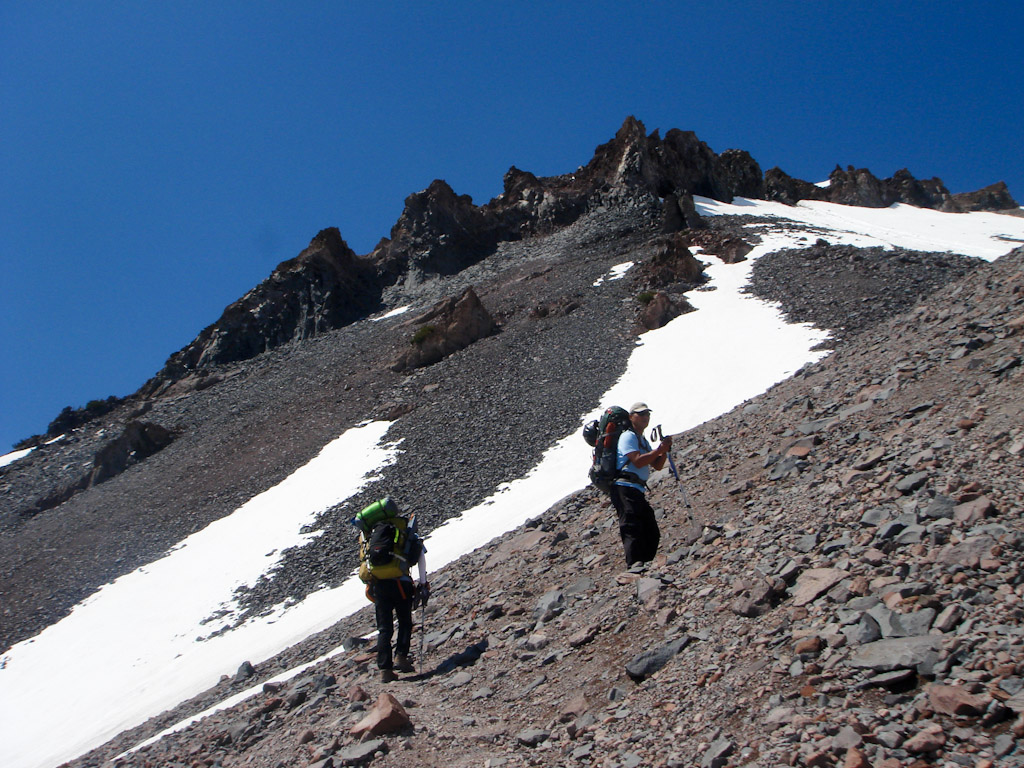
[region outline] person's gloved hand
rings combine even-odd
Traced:
[[[415,600],[419,605],[426,606],[430,595],[429,583],[425,582],[417,585],[415,597]]]

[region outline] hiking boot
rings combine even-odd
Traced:
[[[409,656],[405,654],[396,654],[395,661],[395,669],[402,672],[414,672],[414,666]]]
[[[637,574],[647,571],[648,563],[640,561],[634,562],[629,568],[627,572]]]
[[[381,683],[388,683],[393,682],[397,680],[397,676],[392,669],[381,669]]]

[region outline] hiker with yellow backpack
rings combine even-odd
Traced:
[[[377,660],[382,682],[391,682],[397,679],[395,671],[414,672],[410,652],[412,633],[412,612],[416,604],[426,606],[430,592],[426,576],[425,549],[422,538],[417,534],[415,515],[404,517],[391,497],[385,497],[362,510],[352,521],[360,533],[360,578],[367,585],[366,595],[375,605],[375,616],[378,633]],[[410,572],[412,563],[417,564],[418,578],[415,585]],[[392,656],[392,642],[396,617],[398,629]]]

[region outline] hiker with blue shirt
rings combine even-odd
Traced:
[[[645,497],[646,485],[651,469],[659,470],[663,468],[673,441],[670,436],[663,438],[657,448],[652,448],[644,436],[644,432],[650,421],[651,409],[643,402],[636,402],[629,410],[631,429],[623,430],[617,443],[617,466],[619,476],[611,487],[611,499],[618,515],[620,535],[624,546],[626,563],[631,570],[638,570],[654,559],[660,540],[660,533],[654,511]]]

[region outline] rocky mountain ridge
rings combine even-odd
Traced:
[[[466,195],[458,195],[444,180],[435,180],[427,189],[410,195],[390,234],[365,256],[356,256],[335,227],[322,230],[298,256],[279,265],[264,282],[227,307],[221,317],[176,354],[136,394],[143,400],[211,385],[218,365],[249,359],[270,349],[347,325],[384,307],[387,290],[396,285],[411,289],[434,277],[455,274],[494,253],[499,244],[555,231],[600,208],[629,202],[658,207],[665,233],[702,228],[692,202],[693,194],[729,202],[735,197],[775,200],[791,205],[806,199],[869,207],[885,207],[897,202],[953,212],[1016,209],[1017,205],[1002,181],[973,193],[950,194],[940,179],[917,180],[906,168],[881,181],[866,169],[834,169],[827,188],[793,178],[777,167],[764,173],[747,151],[731,149],[717,154],[692,132],[671,129],[662,138],[657,130],[648,135],[642,121],[628,117],[613,139],[597,148],[590,162],[573,173],[541,178],[513,166],[505,175],[503,193],[479,207]]]
[[[1024,604],[1024,386],[1024,248],[931,294],[909,312],[884,321],[755,399],[677,438],[674,452],[682,483],[662,471],[651,483],[663,530],[662,552],[645,572],[625,572],[613,517],[606,499],[592,488],[572,495],[538,518],[432,575],[434,594],[426,615],[423,671],[388,685],[379,684],[363,637],[374,623],[368,609],[256,668],[244,665],[216,689],[70,765],[99,766],[178,718],[264,680],[260,694],[116,761],[116,765],[384,766],[417,764],[445,766],[881,766],[1024,766]],[[268,682],[278,672],[343,645],[345,649],[285,682]]]

